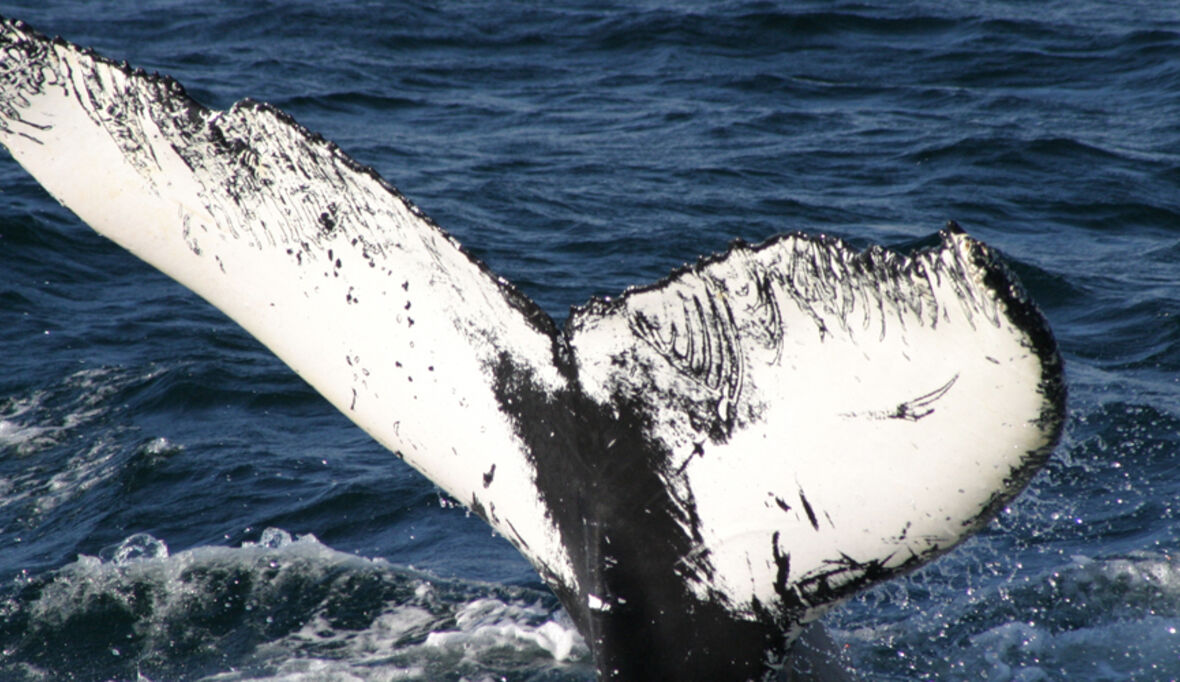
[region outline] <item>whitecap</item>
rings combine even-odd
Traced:
[[[311,535],[297,535],[270,527],[255,541],[236,547],[199,547],[172,552],[165,541],[142,532],[46,575],[33,578],[0,608],[0,632],[4,623],[22,622],[20,633],[0,643],[8,653],[0,662],[0,678],[22,666],[39,664],[56,641],[89,653],[87,663],[111,679],[144,674],[152,679],[197,678],[212,680],[428,680],[457,672],[471,679],[558,667],[592,675],[587,649],[572,623],[548,592],[439,578],[331,549]]]

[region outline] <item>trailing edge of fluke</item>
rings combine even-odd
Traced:
[[[360,427],[486,520],[529,559],[578,624],[605,679],[756,679],[780,669],[800,628],[855,591],[928,563],[982,527],[1043,465],[1061,433],[1065,395],[1061,361],[1046,321],[995,253],[951,224],[936,247],[904,256],[875,247],[859,252],[839,240],[791,233],[754,246],[739,243],[655,283],[575,308],[561,331],[535,304],[469,254],[377,174],[269,105],[244,100],[223,112],[202,107],[171,79],[132,69],[13,21],[0,22],[0,143],[53,195],[86,223],[208,300],[257,337]]]

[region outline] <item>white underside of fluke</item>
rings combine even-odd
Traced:
[[[246,102],[219,113],[197,106],[172,81],[131,70],[8,22],[0,24],[0,142],[47,190],[86,223],[208,300],[259,339],[351,419],[461,502],[473,507],[525,554],[552,585],[581,595],[590,610],[607,612],[620,605],[582,585],[554,515],[560,494],[539,489],[537,463],[497,372],[511,366],[542,397],[582,392],[605,413],[641,404],[647,444],[666,455],[655,465],[694,544],[677,575],[700,601],[719,601],[738,618],[758,619],[768,611],[807,621],[848,591],[915,567],[961,541],[1021,487],[1058,437],[1061,400],[1056,352],[1037,337],[1043,323],[982,246],[960,232],[945,232],[943,246],[906,257],[875,249],[860,254],[837,240],[788,235],[753,248],[741,245],[654,285],[577,310],[563,338],[533,304],[481,265],[374,173],[269,106]]]
[[[245,103],[225,112],[194,110],[172,82],[131,72],[62,43],[37,43],[32,47],[48,51],[21,62],[27,42],[5,46],[0,142],[57,199],[95,229],[205,298],[256,337],[351,419],[465,505],[480,499],[499,531],[516,544],[527,543],[532,560],[559,579],[574,581],[562,547],[534,489],[532,472],[519,441],[493,395],[485,368],[506,347],[545,382],[557,383],[549,337],[534,330],[505,297],[494,277],[473,263],[453,241],[375,175],[363,169],[328,142],[314,137],[265,105]],[[486,487],[483,476],[495,466],[494,477]]]
[[[917,254],[895,277],[862,272],[851,253],[793,237],[756,250],[740,249],[660,289],[628,295],[612,315],[587,323],[573,340],[588,392],[604,402],[621,390],[680,396],[679,401],[653,400],[653,436],[666,442],[673,452],[668,482],[699,516],[702,539],[698,548],[714,570],[693,585],[702,600],[712,591],[724,594],[734,608],[752,612],[755,602],[774,603],[779,564],[788,561],[790,579],[810,606],[822,607],[826,601],[805,586],[809,579],[824,579],[823,589],[834,588],[871,570],[889,571],[957,544],[1031,456],[1054,437],[1043,425],[1042,363],[1024,331],[1014,326],[983,282],[984,272],[972,262],[971,239],[954,233],[941,250]],[[723,440],[710,436],[704,416],[684,407],[684,399],[730,423]]]

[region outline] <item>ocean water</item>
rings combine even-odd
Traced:
[[[245,96],[273,103],[381,173],[473,252],[561,320],[570,305],[650,281],[739,237],[752,242],[795,229],[905,249],[925,245],[948,218],[1001,250],[1052,323],[1067,363],[1071,415],[1058,453],[1027,491],[978,536],[919,572],[862,594],[831,613],[825,623],[851,670],[870,680],[1164,680],[1180,678],[1180,7],[1171,2],[661,2],[532,4],[157,0],[137,3],[0,1],[0,13],[181,81],[195,98],[220,109]],[[0,161],[0,680],[591,680],[588,651],[551,595],[509,544],[368,438],[220,313],[81,225],[5,155]]]

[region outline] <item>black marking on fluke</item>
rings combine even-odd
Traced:
[[[798,495],[804,509],[806,515],[813,529],[819,531],[819,524],[815,513],[811,505],[804,494],[803,490],[800,489]]]
[[[666,465],[670,453],[646,438],[646,407],[641,404],[616,404],[614,415],[587,398],[579,389],[564,391],[553,398],[540,389],[527,369],[515,365],[507,353],[494,368],[498,401],[512,417],[518,434],[528,445],[537,473],[537,487],[552,513],[583,589],[579,595],[554,589],[595,653],[597,669],[604,679],[635,680],[740,680],[761,678],[767,658],[782,652],[787,643],[782,632],[789,620],[770,616],[758,622],[738,618],[719,603],[701,601],[689,590],[684,565],[700,537],[684,527],[694,528],[694,519],[683,511],[658,473]],[[589,608],[587,596],[593,594],[604,602],[604,609]]]
[[[848,321],[825,306],[856,299],[846,280],[810,276],[831,263],[797,262],[806,291],[796,291],[795,274],[756,269],[754,257],[789,240],[846,259],[836,265],[876,287],[877,302],[938,324],[936,301],[908,298],[897,284],[903,274],[932,277],[914,260],[874,246],[858,254],[833,238],[783,235],[753,246],[736,239],[726,253],[705,257],[650,285],[633,288],[613,300],[594,299],[574,309],[563,331],[536,304],[468,253],[385,180],[270,105],[243,99],[224,114],[248,113],[276,121],[298,135],[298,143],[328,150],[347,170],[373,179],[492,281],[503,300],[533,329],[549,339],[549,359],[565,383],[556,389],[543,383],[523,360],[505,348],[483,367],[502,413],[508,418],[535,472],[536,492],[559,535],[577,581],[576,588],[539,568],[591,646],[600,677],[624,680],[757,680],[788,653],[787,632],[815,607],[839,601],[866,586],[917,567],[938,553],[861,561],[844,554],[803,575],[777,529],[770,540],[776,603],[751,603],[752,615],[738,613],[713,586],[702,598],[690,583],[709,585],[714,573],[695,499],[668,482],[683,475],[690,460],[710,457],[732,438],[741,418],[737,403],[747,383],[741,335],[730,300],[753,293],[759,335],[777,363],[786,337],[779,299],[790,295],[810,321],[791,331],[825,343]],[[666,324],[640,313],[626,317],[632,334],[681,377],[700,387],[707,398],[616,393],[602,405],[585,392],[571,343],[580,325],[620,312],[635,296],[668,290],[688,276],[700,276],[703,289],[679,300],[679,321]],[[1042,364],[1039,389],[1044,398],[1037,424],[1052,436],[1048,445],[1028,455],[977,515],[962,521],[965,533],[979,528],[1031,478],[1050,453],[1062,429],[1065,394],[1061,360],[1046,321],[993,250],[970,241],[970,257],[1002,314],[1026,335],[1028,349]],[[210,113],[170,78],[135,71],[83,50],[98,62],[133,76],[152,106],[160,107],[182,139],[207,141],[233,172],[223,190],[233,203],[267,190],[252,143],[210,124]],[[283,235],[300,250],[285,249],[301,265],[323,256],[325,245],[354,228],[349,196],[332,197],[335,201],[305,217],[312,230]],[[20,117],[19,99],[46,89],[45,69],[0,70],[0,130]],[[652,436],[657,400],[676,406],[694,431],[689,457],[674,463],[670,444]],[[917,397],[859,416],[915,422],[930,416],[960,378],[956,374]],[[466,504],[482,519],[499,522],[492,492],[507,487],[493,463],[487,471],[463,472],[483,483]],[[77,49],[60,39],[50,40],[17,22],[4,21],[21,35],[0,47],[19,50],[35,62],[54,46]],[[707,268],[732,258],[750,261],[749,279],[732,285],[707,278]],[[822,534],[817,507],[833,528],[829,499],[809,499],[799,486],[798,501],[813,531]],[[424,292],[414,313],[428,321],[430,282],[396,273],[402,292]],[[271,237],[263,228],[229,219],[228,231]],[[202,159],[176,142],[172,147],[191,171]],[[800,517],[796,507],[770,492],[783,517]],[[327,267],[338,277],[344,259],[328,247]],[[530,547],[510,520],[502,519],[518,548]],[[362,256],[374,267],[382,246],[364,247]],[[99,127],[123,125],[117,116],[100,120],[87,110]],[[114,139],[136,146],[136,139],[108,129]],[[943,242],[963,230],[953,222],[947,225]],[[400,416],[391,414],[394,435],[402,435]],[[356,292],[349,286],[344,305],[359,303]],[[358,394],[353,387],[348,405],[355,409]],[[192,236],[191,252],[203,257]],[[393,266],[381,270],[394,278]],[[406,314],[407,329],[416,323]]]
[[[913,421],[917,421],[934,413],[935,409],[932,405],[949,392],[958,379],[957,374],[943,385],[933,391],[906,402],[899,404],[893,414],[888,415],[892,418]]]

